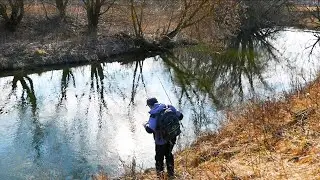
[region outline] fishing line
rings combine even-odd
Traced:
[[[170,98],[167,93],[158,75],[157,76],[159,81],[165,93],[171,104],[172,105],[173,105]]]
[[[158,75],[157,76],[159,81],[163,89],[167,96],[167,97],[169,100],[171,104],[172,105],[173,105],[170,98],[165,89],[163,85],[161,80],[160,79]],[[185,129],[181,121],[179,121],[180,124],[183,129]],[[185,133],[181,132],[182,135],[185,135],[183,134]],[[180,139],[180,136],[177,138]]]

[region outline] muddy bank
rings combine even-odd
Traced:
[[[142,51],[143,53],[143,49],[136,47],[133,41],[128,38],[123,38],[119,36],[110,36],[108,37],[100,37],[95,40],[83,37],[84,38],[79,39],[42,43],[38,41],[32,42],[21,42],[7,43],[1,46],[0,63],[0,70],[2,71],[19,70],[24,69],[24,70],[37,68],[46,66],[76,64],[81,64],[93,62],[107,62],[114,61],[116,56]]]

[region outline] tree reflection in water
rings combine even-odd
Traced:
[[[132,105],[134,105],[135,98],[139,84],[140,78],[141,80],[141,81],[145,89],[146,89],[145,83],[143,77],[143,61],[139,60],[134,62],[135,66],[133,76],[132,88],[130,102],[129,106]],[[139,73],[137,77],[137,74],[138,69],[139,67]]]
[[[180,92],[176,92],[180,102],[183,97],[191,103],[193,121],[195,128],[195,133],[198,134],[202,126],[213,122],[207,115],[204,110],[208,101],[212,102],[213,107],[220,109],[230,107],[236,103],[242,102],[245,99],[255,98],[255,87],[258,83],[263,85],[265,89],[270,89],[262,75],[270,60],[277,60],[276,49],[269,43],[268,39],[278,31],[271,29],[254,31],[252,34],[240,32],[238,36],[230,40],[225,51],[219,53],[214,51],[210,48],[205,46],[199,46],[186,49],[175,49],[173,53],[168,53],[160,55],[169,68],[174,72],[172,77],[173,81],[181,87]]]
[[[95,90],[96,92],[99,104],[98,123],[98,127],[101,128],[102,126],[102,118],[104,107],[106,110],[108,109],[106,101],[104,95],[105,94],[104,79],[103,67],[101,67],[105,64],[101,63],[95,63],[91,64],[91,76],[90,81],[91,79],[90,86],[89,101],[92,99],[92,95],[95,95]],[[87,111],[88,113],[89,107],[89,106],[88,106]]]
[[[26,112],[26,107],[27,103],[31,105],[32,118],[33,132],[32,144],[34,148],[36,153],[36,157],[35,160],[39,159],[41,154],[41,147],[44,135],[42,124],[40,123],[39,118],[37,111],[38,110],[37,105],[37,101],[34,90],[33,83],[32,79],[28,76],[25,74],[18,74],[14,76],[12,83],[12,90],[11,95],[15,94],[16,96],[16,91],[18,86],[18,82],[20,82],[22,88],[21,101],[21,107],[20,105],[21,111],[19,111],[20,115],[20,118],[24,120]]]
[[[59,108],[62,104],[62,102],[67,100],[67,96],[66,95],[67,89],[71,80],[73,81],[71,82],[74,88],[75,87],[76,89],[75,78],[71,69],[72,68],[63,68],[62,72],[61,83],[61,88],[60,86],[61,92],[61,96],[60,100],[58,104],[58,106]]]

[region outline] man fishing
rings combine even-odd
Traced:
[[[150,109],[149,113],[150,115],[148,122],[144,125],[145,129],[148,133],[153,134],[155,142],[155,159],[156,163],[155,163],[157,175],[160,179],[163,175],[164,169],[164,156],[166,160],[167,172],[169,179],[174,178],[174,157],[172,153],[173,148],[176,142],[176,136],[180,134],[180,124],[179,120],[182,120],[183,114],[177,110],[174,106],[170,105],[166,105],[161,103],[158,103],[157,99],[153,97],[147,99],[147,105]]]

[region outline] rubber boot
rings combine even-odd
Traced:
[[[164,165],[163,161],[156,161],[156,170],[158,179],[163,179],[164,177],[163,178],[164,174]]]
[[[170,158],[170,161],[166,162],[167,164],[167,170],[168,178],[170,179],[174,179],[174,163],[173,159],[171,160]]]

